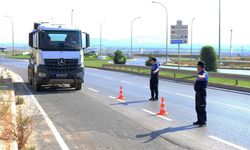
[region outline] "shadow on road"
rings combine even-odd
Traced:
[[[125,105],[126,106],[132,104],[145,103],[149,101],[147,100],[140,100],[136,101],[128,101],[116,103],[109,104],[112,105]]]
[[[75,92],[75,89],[73,88],[67,87],[62,85],[58,85],[48,86],[50,87],[46,86],[42,87],[42,91],[37,92],[37,91],[33,90],[35,89],[27,83],[19,82],[14,82],[13,84],[15,92],[15,95],[18,96],[30,95],[30,94],[26,89],[24,86],[24,84],[29,88],[30,92],[34,95],[41,95],[56,94],[67,93],[71,93]]]
[[[190,130],[197,128],[199,127],[191,125],[185,125],[187,126],[173,127],[166,128],[159,130],[153,131],[150,133],[136,135],[136,138],[142,138],[149,137],[151,138],[143,143],[146,143],[150,142],[152,141],[158,137],[164,134],[170,133],[183,131]]]

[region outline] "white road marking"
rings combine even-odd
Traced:
[[[217,104],[222,105],[236,109],[242,110],[245,111],[249,111],[250,113],[250,109],[238,106],[227,104],[219,102],[213,101],[207,101],[215,104]]]
[[[208,137],[211,138],[215,140],[230,146],[240,150],[247,150],[247,149],[238,145],[232,143],[219,138],[211,135]]]
[[[88,70],[97,70],[99,69],[91,68],[85,68]]]
[[[125,103],[126,101],[118,99],[112,96],[110,96],[108,97],[114,100],[116,100],[122,103]]]
[[[233,105],[220,102],[214,101],[207,101],[208,103],[212,103],[220,105],[225,105],[223,106],[229,107],[234,109],[238,109],[244,111],[249,111],[250,113],[250,109],[238,106]],[[195,97],[183,94],[179,93],[176,93],[176,95],[182,96],[187,98],[192,99],[193,99],[194,101]]]
[[[108,97],[115,100],[116,98],[112,96],[110,96]]]
[[[143,86],[143,88],[149,88],[149,86]]]
[[[155,113],[146,109],[143,109],[141,110],[152,115],[156,115],[158,117],[168,121],[174,121],[172,119],[159,115],[156,114],[158,113]]]
[[[196,97],[192,96],[179,93],[176,93],[176,95],[182,96],[187,98],[194,99]]]
[[[133,84],[130,82],[122,80],[121,82],[124,83],[129,84]]]
[[[58,131],[51,120],[42,107],[39,103],[38,101],[28,88],[26,85],[27,84],[23,84],[24,86],[27,91],[31,97],[34,103],[39,110],[43,117],[47,123],[52,132],[60,146],[62,150],[69,150],[68,146],[66,144]],[[15,74],[19,77],[22,82],[23,83],[24,83],[24,80],[17,74],[13,72]]]
[[[110,80],[112,80],[112,78],[103,76],[103,78]]]
[[[100,75],[92,73],[93,74],[89,74],[97,77],[100,77]]]
[[[94,92],[98,93],[98,90],[96,90],[92,88],[87,88],[90,90]]]

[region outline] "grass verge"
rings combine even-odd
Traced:
[[[209,79],[209,83],[225,85],[235,86],[240,87],[249,88],[250,90],[250,81],[239,80],[237,81],[234,79],[224,78],[220,78],[210,77]],[[188,81],[195,81],[195,76],[190,74],[174,73],[175,72],[160,71],[160,76],[164,78],[180,79]],[[135,73],[145,75],[149,75],[150,71],[150,69],[133,68],[134,67],[126,66],[116,66],[118,67],[114,67],[110,68],[119,71],[127,72],[131,73]]]

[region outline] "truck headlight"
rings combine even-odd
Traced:
[[[38,77],[46,77],[47,75],[47,74],[42,72],[38,72]]]
[[[78,74],[77,72],[77,77],[78,77],[82,78],[83,76],[83,72],[79,72]]]

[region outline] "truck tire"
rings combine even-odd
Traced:
[[[80,82],[75,84],[75,89],[77,90],[81,90],[82,86],[82,83]]]
[[[42,88],[40,83],[37,83],[36,78],[37,77],[35,77],[33,85],[36,92],[37,91],[41,91]]]
[[[32,86],[33,85],[33,81],[29,74],[28,75],[28,84]]]

